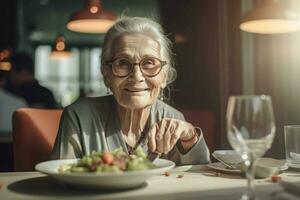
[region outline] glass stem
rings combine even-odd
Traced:
[[[254,190],[254,183],[253,183],[255,168],[255,160],[252,154],[250,153],[248,154],[248,158],[245,162],[246,168],[247,186],[247,199],[249,200],[253,200],[255,199]]]

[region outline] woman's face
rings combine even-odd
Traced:
[[[164,88],[166,85],[166,67],[163,67],[159,74],[153,77],[144,76],[137,64],[135,64],[131,73],[126,77],[116,77],[109,68],[105,73],[107,86],[109,86],[115,97],[118,103],[123,107],[131,109],[140,109],[152,104],[158,96],[161,88]],[[162,60],[160,53],[160,45],[154,40],[148,36],[140,34],[125,34],[120,36],[114,40],[112,48],[113,52],[113,59],[120,58],[120,57],[125,58],[131,61],[131,63],[139,63],[143,58],[148,57],[153,57],[158,58]]]

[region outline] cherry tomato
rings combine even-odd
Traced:
[[[105,164],[109,164],[109,165],[113,163],[114,159],[113,155],[112,154],[108,152],[104,152],[102,156],[102,159]]]

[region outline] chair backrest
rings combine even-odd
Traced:
[[[203,134],[206,142],[210,150],[211,151],[215,150],[218,147],[220,139],[217,134],[216,127],[216,117],[215,113],[211,111],[199,110],[193,110],[181,108],[177,109],[182,112],[186,120],[191,123],[195,126],[199,127],[203,130]]]
[[[26,108],[22,108],[15,111],[13,115],[12,121],[13,129],[13,145],[14,163],[14,167],[15,171],[27,171],[34,170],[34,165],[42,161],[50,160],[50,155],[54,144],[58,129],[62,110],[52,110],[42,109]]]

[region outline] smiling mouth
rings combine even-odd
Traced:
[[[124,90],[128,92],[135,93],[147,91],[149,91],[149,88],[141,89],[131,89],[125,88]]]

